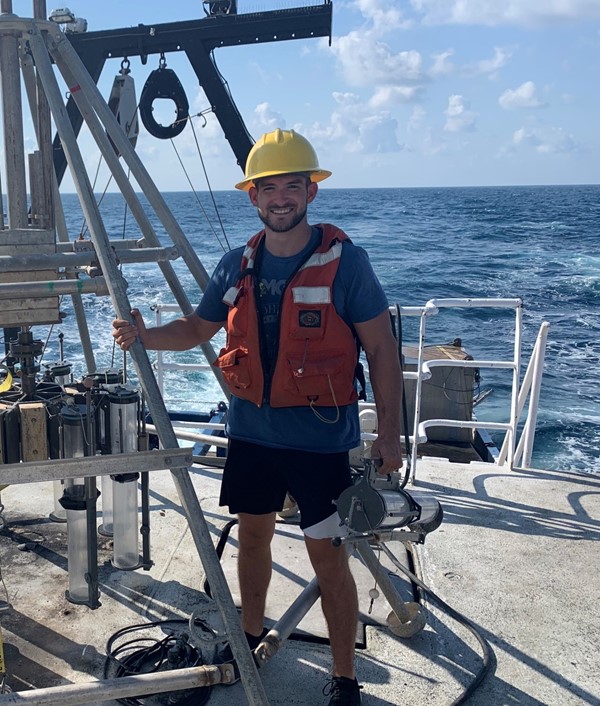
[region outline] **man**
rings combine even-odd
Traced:
[[[242,605],[242,624],[251,648],[256,648],[262,635],[266,595],[271,576],[271,544],[277,515],[288,492],[299,505],[306,547],[320,586],[322,607],[328,626],[333,659],[329,706],[356,706],[362,702],[354,670],[354,647],[358,611],[357,594],[345,548],[332,546],[331,538],[341,533],[334,501],[351,482],[348,451],[360,443],[355,373],[358,356],[357,340],[366,352],[378,416],[378,436],[370,452],[384,475],[402,466],[399,411],[402,381],[395,339],[391,332],[387,300],[363,250],[353,245],[342,231],[331,225],[309,226],[306,209],[318,193],[318,183],[332,174],[320,168],[311,143],[294,131],[276,130],[261,137],[248,156],[244,180],[235,187],[247,191],[265,228],[244,246],[226,254],[217,266],[196,313],[147,330],[137,309],[131,312],[135,323],[115,319],[113,336],[125,351],[138,336],[147,349],[185,350],[209,339],[224,325],[228,340],[216,363],[232,393],[227,425],[229,447],[219,502],[239,517],[239,552],[238,567]]]

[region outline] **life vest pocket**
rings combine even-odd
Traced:
[[[292,339],[311,340],[320,340],[323,338],[326,328],[329,309],[329,305],[309,304],[304,304],[299,306],[295,305],[292,312],[288,337]]]
[[[248,332],[248,311],[247,302],[244,302],[244,306],[235,307],[231,309],[228,314],[227,329],[229,337],[246,337]]]
[[[226,383],[232,388],[237,389],[245,389],[249,387],[251,383],[250,367],[248,355],[248,349],[243,347],[239,347],[228,351],[223,348],[213,365],[221,370]]]
[[[339,351],[326,351],[318,353],[310,353],[305,356],[292,357],[287,359],[289,374],[285,387],[289,391],[294,392],[305,398],[311,398],[327,396],[329,400],[326,404],[331,404],[332,389],[339,389],[340,384],[339,373],[344,366],[344,354]]]

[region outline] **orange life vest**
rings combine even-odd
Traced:
[[[345,406],[357,400],[354,382],[358,353],[356,340],[351,329],[337,313],[333,301],[333,283],[338,269],[343,241],[349,237],[339,229],[329,224],[321,224],[322,236],[320,244],[290,279],[282,295],[280,314],[279,345],[270,387],[269,399],[265,400],[265,376],[261,354],[258,302],[256,298],[254,265],[256,254],[265,234],[263,229],[248,242],[242,258],[240,278],[235,286],[229,289],[223,300],[230,308],[227,321],[227,340],[214,365],[222,370],[223,376],[232,394],[261,406],[266,401],[273,407],[313,406]]]

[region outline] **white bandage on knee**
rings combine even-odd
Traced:
[[[347,526],[342,524],[340,518],[337,512],[333,512],[330,516],[319,522],[304,529],[303,531],[305,535],[313,539],[321,539],[345,536],[347,533]]]

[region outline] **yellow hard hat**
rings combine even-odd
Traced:
[[[234,187],[238,189],[247,191],[254,185],[254,181],[264,177],[292,173],[308,173],[312,182],[319,182],[331,176],[331,171],[320,169],[315,151],[307,139],[292,130],[285,130],[277,129],[269,133],[264,134],[255,144],[249,152],[245,169],[245,179]]]

